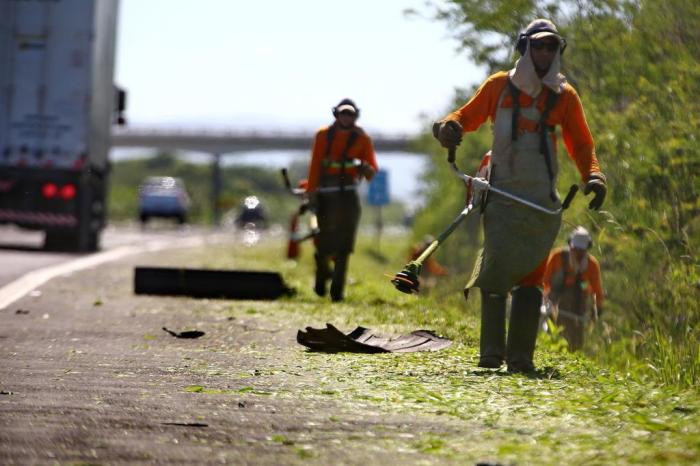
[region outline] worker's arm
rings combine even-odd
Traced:
[[[596,307],[598,310],[598,314],[602,313],[604,301],[604,296],[600,272],[600,267],[598,261],[594,257],[589,254],[588,259],[589,263],[587,273],[588,277],[587,278],[590,285],[595,296]]]
[[[318,187],[320,182],[321,164],[325,150],[326,138],[324,130],[319,130],[316,134],[312,150],[312,159],[309,167],[307,192],[314,192]]]
[[[362,140],[363,147],[360,155],[361,165],[361,173],[367,180],[371,180],[379,169],[376,159],[376,156],[371,139],[366,135]]]
[[[562,269],[561,250],[556,250],[551,253],[548,259],[543,279],[544,283],[544,295],[548,297],[551,291],[552,281],[553,275],[558,271]]]
[[[493,119],[500,96],[507,83],[507,72],[499,72],[489,77],[479,88],[470,100],[463,106],[457,110],[449,114],[440,121],[453,120],[459,122],[465,132],[475,131],[489,118]]]
[[[569,155],[576,165],[581,177],[582,181],[586,182],[592,174],[600,174],[600,169],[596,155],[594,143],[585,115],[581,101],[577,93],[573,87],[567,86],[562,97],[563,112],[561,116],[561,120],[562,136]]]

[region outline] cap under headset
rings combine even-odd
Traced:
[[[337,118],[338,115],[343,112],[349,112],[354,113],[359,118],[360,110],[352,99],[347,98],[340,101],[332,110],[333,116]]]

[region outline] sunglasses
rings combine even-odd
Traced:
[[[539,50],[546,49],[547,51],[554,52],[558,50],[560,45],[558,42],[544,41],[539,41],[535,40],[530,42],[530,47],[534,50]]]

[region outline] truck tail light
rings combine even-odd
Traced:
[[[58,193],[58,188],[56,184],[52,183],[45,183],[42,187],[41,191],[43,196],[48,199],[54,198]]]
[[[71,184],[65,184],[60,190],[60,197],[66,201],[75,198],[76,194],[76,190],[75,185]]]

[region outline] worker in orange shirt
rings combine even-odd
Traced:
[[[566,43],[551,21],[538,19],[531,22],[519,35],[516,48],[520,55],[513,69],[495,73],[488,78],[465,105],[434,124],[433,133],[444,147],[453,148],[460,143],[464,132],[474,131],[489,119],[492,123],[493,135],[490,166],[490,182],[493,186],[552,210],[559,208],[561,203],[555,188],[557,171],[555,126],[560,126],[567,152],[575,164],[585,185],[584,194],[595,193],[589,208],[596,210],[602,205],[606,194],[606,180],[599,167],[592,138],[578,94],[560,72],[560,62]],[[509,372],[529,372],[535,369],[533,359],[539,321],[543,279],[547,258],[560,227],[561,214],[551,215],[511,201],[494,193],[490,192],[483,212],[484,244],[470,280],[465,287],[465,297],[472,286],[480,288],[482,305],[479,367],[499,368],[506,360]],[[512,293],[510,319],[506,342],[506,299]]]
[[[554,309],[552,313],[556,324],[563,328],[562,333],[568,343],[570,351],[576,351],[583,346],[585,325],[589,319],[595,320],[602,314],[604,298],[598,261],[588,252],[592,245],[592,240],[588,231],[580,225],[570,234],[567,247],[557,249],[550,254],[544,278],[544,293]]]
[[[331,110],[336,120],[329,126],[322,128],[316,133],[309,170],[307,191],[317,216],[319,232],[315,257],[316,267],[314,291],[320,296],[325,296],[327,281],[331,279],[330,294],[332,301],[341,301],[344,297],[344,289],[349,257],[354,248],[355,238],[361,213],[357,187],[362,178],[371,180],[378,168],[371,138],[356,124],[360,111],[351,99],[344,99]],[[331,260],[335,263],[331,271],[330,264]]]

